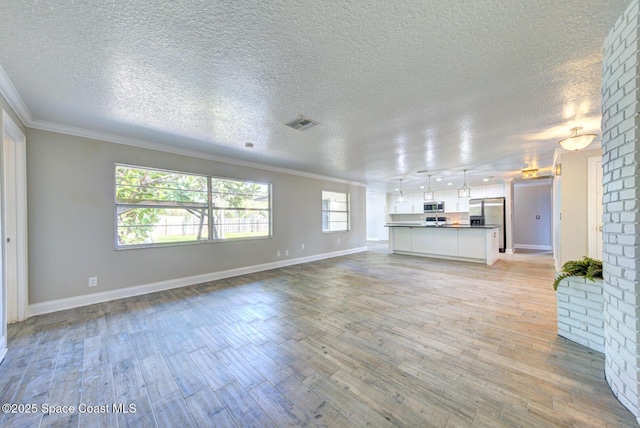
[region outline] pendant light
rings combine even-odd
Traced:
[[[406,200],[403,193],[402,184],[402,179],[400,179],[400,188],[399,192],[401,192],[395,196],[395,202],[405,202]]]
[[[458,189],[458,198],[469,198],[470,196],[470,188],[467,186],[466,181],[466,169],[463,170],[464,178],[464,183],[462,188]]]
[[[559,144],[566,150],[577,151],[586,147],[592,142],[597,135],[595,134],[586,134],[578,135],[577,132],[583,128],[581,127],[575,127],[571,129],[571,136],[559,141]]]
[[[424,191],[424,201],[433,201],[435,200],[435,196],[433,191],[431,190],[430,185],[430,179],[431,175],[428,175],[428,189],[425,193]]]

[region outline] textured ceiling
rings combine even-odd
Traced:
[[[253,0],[215,1],[99,1],[3,0],[0,34],[0,64],[30,113],[33,127],[51,123],[91,130],[364,183],[377,190],[393,189],[401,178],[409,191],[426,181],[422,169],[462,185],[462,169],[468,169],[467,182],[471,185],[485,177],[508,178],[527,167],[550,168],[558,140],[576,125],[599,134],[602,42],[629,0],[416,1],[320,2],[314,0],[257,2]],[[320,126],[299,132],[282,125],[300,114],[320,122]]]

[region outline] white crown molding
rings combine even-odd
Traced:
[[[0,92],[20,119],[25,126],[28,126],[33,121],[33,117],[23,101],[19,94],[1,66],[0,67]]]
[[[29,316],[35,316],[109,301],[124,298],[136,296],[192,285],[278,268],[352,254],[367,251],[367,247],[358,247],[350,249],[281,261],[250,266],[193,276],[174,279],[120,289],[61,299],[33,304],[29,306]]]
[[[234,165],[264,170],[309,178],[357,186],[366,187],[365,183],[357,182],[300,171],[261,163],[214,155],[209,153],[175,147],[159,143],[76,127],[34,119],[14,86],[0,65],[0,94],[4,97],[26,127],[103,141],[174,154],[192,157]]]
[[[365,183],[352,181],[331,177],[255,162],[220,156],[194,150],[185,149],[139,139],[112,134],[39,120],[32,120],[28,125],[30,128],[70,135],[118,144],[159,151],[229,164],[281,173],[315,179],[328,181],[357,186],[366,187]]]

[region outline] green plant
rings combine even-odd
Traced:
[[[562,267],[562,273],[558,276],[556,278],[553,284],[554,290],[557,290],[560,281],[569,276],[582,276],[592,281],[596,278],[602,278],[603,274],[602,261],[584,256],[582,260],[572,261],[567,261]]]

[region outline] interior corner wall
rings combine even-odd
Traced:
[[[575,152],[566,152],[560,155],[559,161],[562,165],[560,210],[559,215],[560,239],[559,266],[570,260],[579,260],[589,254],[588,249],[588,158],[601,156],[601,149],[593,150],[583,150]]]
[[[605,376],[613,392],[624,406],[628,408],[640,423],[640,287],[638,279],[640,264],[640,217],[638,208],[640,203],[639,180],[640,142],[638,112],[640,108],[640,4],[639,0],[634,0],[612,28],[604,43],[602,97],[602,110],[603,222],[603,243],[605,366]]]
[[[31,305],[166,281],[247,267],[333,254],[366,247],[365,215],[366,189],[362,186],[247,167],[39,130],[27,129],[27,140],[29,256],[29,297]],[[272,238],[218,242],[121,250],[115,250],[115,162],[125,164],[272,183]],[[321,190],[350,192],[352,230],[338,233],[322,233]],[[98,288],[88,288],[88,277],[98,277]]]

